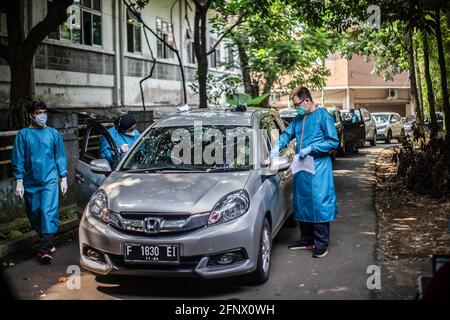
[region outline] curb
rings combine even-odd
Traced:
[[[8,255],[21,250],[25,248],[33,245],[39,242],[40,238],[38,234],[34,231],[30,231],[17,238],[8,240],[7,240],[0,244],[0,259]],[[77,218],[67,220],[61,223],[59,226],[57,234],[65,233],[75,228],[79,225],[80,220]]]

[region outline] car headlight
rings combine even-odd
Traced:
[[[249,197],[246,191],[242,190],[228,194],[218,201],[211,212],[208,221],[208,225],[216,224],[226,222],[237,218],[241,216],[247,212],[249,207]]]
[[[109,219],[108,200],[106,193],[102,190],[97,190],[91,198],[89,204],[89,209],[91,214],[95,217],[107,223],[108,223]]]

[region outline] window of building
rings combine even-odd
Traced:
[[[87,45],[102,46],[102,23],[101,0],[74,0],[70,16],[67,21],[66,21],[55,30],[49,34],[49,38]]]
[[[226,51],[227,55],[226,59],[227,63],[229,66],[233,66],[235,63],[234,56],[234,52],[233,47],[231,43],[230,43],[226,45]]]
[[[210,64],[211,68],[218,68],[221,60],[220,51],[220,43],[210,55]],[[210,38],[210,49],[212,49],[216,42],[216,39],[212,38]]]
[[[142,35],[142,25],[134,14],[128,10],[127,11],[127,42],[128,52],[136,52],[141,53],[142,51],[142,43],[141,39]]]
[[[191,30],[187,29],[186,32],[186,44],[187,62],[190,64],[196,64],[196,59],[194,47],[193,38],[193,34]]]
[[[174,46],[173,25],[157,17],[156,21],[156,25],[157,33],[160,38],[164,39],[165,43],[163,41],[157,40],[157,57],[165,59],[174,59],[174,53],[168,46],[169,44],[172,48]]]
[[[6,29],[7,31],[6,22],[6,14],[0,12],[0,35],[6,35]]]

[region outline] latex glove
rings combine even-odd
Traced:
[[[62,177],[61,180],[61,191],[63,196],[67,193],[68,187],[67,181],[67,177]]]
[[[269,157],[272,158],[276,156],[279,152],[279,147],[280,146],[276,145],[271,149]]]
[[[127,144],[122,144],[120,147],[120,151],[123,153],[125,153],[129,151],[129,145]]]
[[[304,159],[306,156],[310,154],[312,150],[311,147],[308,147],[301,149],[299,153],[299,157],[300,159]]]
[[[23,199],[24,194],[24,190],[23,181],[22,179],[18,179],[17,181],[16,179],[16,186],[15,195],[18,196]]]

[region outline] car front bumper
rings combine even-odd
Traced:
[[[252,226],[247,225],[242,217],[220,225],[204,228],[181,235],[151,237],[131,235],[120,231],[106,224],[87,214],[88,206],[83,215],[79,230],[80,258],[80,263],[82,267],[96,274],[107,275],[176,276],[194,276],[206,278],[214,278],[239,275],[249,273],[256,269],[259,243],[255,243],[254,231]],[[180,244],[180,264],[130,263],[124,262],[124,246],[127,243],[147,245],[166,244]],[[246,259],[232,264],[207,266],[211,256],[218,254],[232,251],[238,249],[245,253]],[[84,254],[84,245],[102,254],[104,259],[95,261]]]

